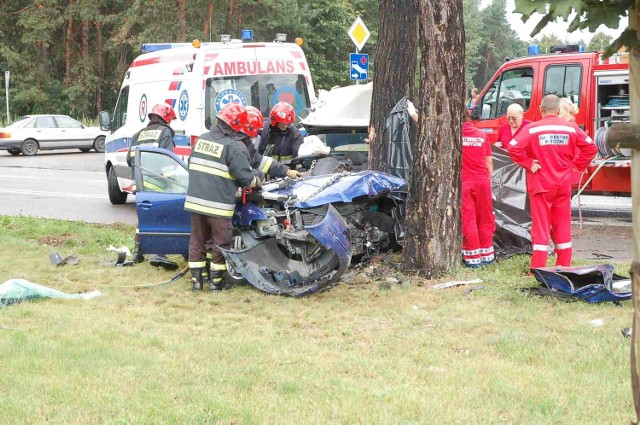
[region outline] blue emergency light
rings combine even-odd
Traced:
[[[528,48],[528,54],[529,56],[540,55],[540,49],[539,45],[529,45]]]
[[[245,29],[241,31],[241,38],[243,42],[248,41],[252,41],[253,39],[252,30],[246,29]]]

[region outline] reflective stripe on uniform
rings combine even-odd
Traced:
[[[193,211],[205,214],[206,215],[212,215],[224,217],[232,217],[235,211],[208,207],[194,203],[190,202],[185,202],[184,206],[185,210]]]
[[[572,242],[570,241],[571,242],[557,244],[555,247],[555,248],[559,250],[571,248],[572,246]]]
[[[212,271],[223,271],[227,270],[226,265],[226,263],[219,264],[215,263],[212,263],[210,267]]]
[[[293,155],[287,155],[285,156],[278,156],[278,158],[282,161],[289,161],[293,159]]]
[[[268,174],[267,173],[273,161],[273,158],[264,155],[259,166],[259,170],[264,174]]]
[[[544,132],[551,131],[549,132],[558,131],[576,133],[576,129],[574,127],[562,125],[544,125],[540,126],[529,128],[529,134],[535,134],[540,132]]]
[[[548,245],[534,244],[532,248],[535,251],[548,251],[549,246]]]
[[[211,281],[215,283],[220,282],[221,282],[223,278],[221,277],[219,278],[212,278]]]
[[[228,172],[229,170],[228,166],[224,164],[217,162],[205,159],[203,158],[194,157],[190,158],[190,163],[193,164],[197,164],[217,169],[221,171]]]
[[[189,268],[205,268],[206,266],[206,261],[200,261],[198,262],[189,262],[188,264]]]
[[[233,211],[235,208],[235,204],[228,204],[212,201],[210,201],[192,196],[187,196],[185,199],[186,203],[193,203],[201,205],[207,207]]]
[[[145,189],[149,189],[153,191],[160,192],[164,192],[164,189],[152,183],[145,180],[144,182],[143,180],[143,186]]]
[[[214,175],[232,180],[236,180],[234,176],[227,172],[211,167],[193,163],[189,163],[189,170],[199,171],[205,173]]]

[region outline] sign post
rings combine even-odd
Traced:
[[[359,81],[368,79],[368,71],[369,65],[368,54],[359,54],[359,53],[370,36],[370,33],[366,26],[360,17],[357,17],[352,24],[348,31],[348,35],[356,46],[356,54],[350,54],[350,67],[349,72],[351,80],[355,80],[357,85]]]
[[[10,75],[10,71],[5,71],[5,79],[6,99],[6,112],[7,120],[6,124],[9,124],[11,120],[10,121],[9,106],[9,87]]]

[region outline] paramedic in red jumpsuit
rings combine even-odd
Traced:
[[[490,142],[486,134],[474,126],[470,121],[465,121],[462,128],[462,209],[463,257],[465,266],[474,268],[489,264],[494,261],[493,236],[495,229],[495,221],[492,204],[491,179],[493,171],[493,166]]]
[[[531,236],[533,248],[531,268],[546,267],[550,235],[555,245],[556,259],[556,266],[570,266],[572,254],[571,229],[571,187],[573,170],[583,171],[591,162],[597,152],[597,148],[590,137],[574,123],[568,122],[558,117],[561,101],[556,95],[548,95],[543,98],[540,108],[542,119],[525,127],[510,143],[509,153],[513,160],[527,170],[527,188],[530,200],[532,220]]]

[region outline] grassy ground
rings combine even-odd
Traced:
[[[633,412],[629,374],[629,342],[619,331],[631,323],[631,303],[593,305],[526,296],[518,289],[535,284],[527,274],[528,257],[513,258],[486,270],[453,272],[449,279],[482,278],[484,288],[465,295],[467,287],[433,290],[430,282],[398,276],[400,284],[370,281],[374,273],[359,273],[352,281],[305,299],[266,296],[251,287],[238,287],[220,294],[191,293],[187,279],[155,289],[127,289],[120,286],[163,281],[172,275],[145,264],[130,269],[99,265],[116,257],[104,250],[110,245],[133,245],[133,228],[96,226],[69,222],[0,216],[0,283],[11,278],[22,278],[71,293],[100,289],[105,296],[87,301],[45,300],[0,308],[0,423],[103,423],[338,424],[561,423],[601,424],[629,422]],[[56,267],[49,264],[48,254],[55,250],[63,255],[78,254],[80,265]],[[603,319],[603,327],[593,327],[590,320]],[[628,263],[617,268],[626,273]]]

